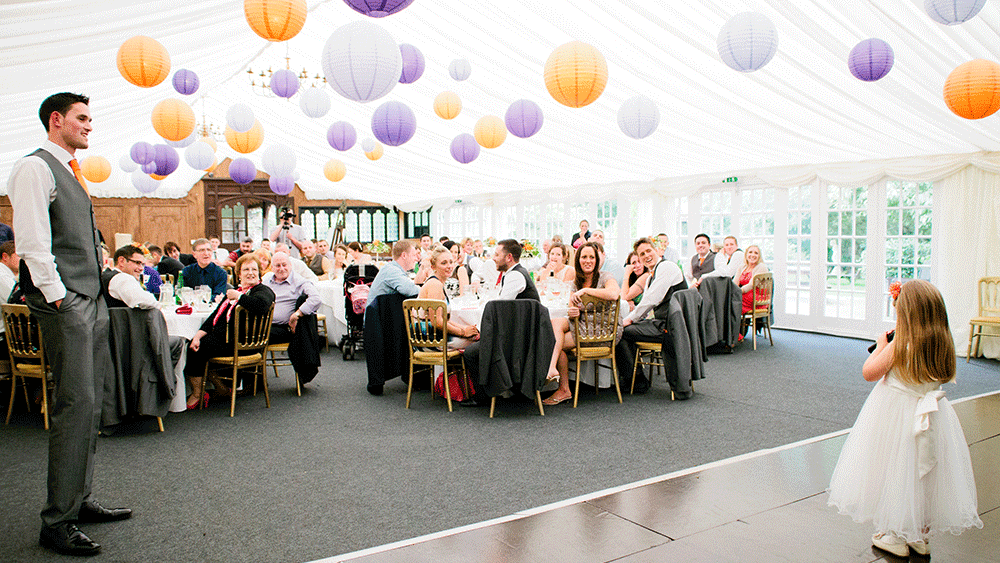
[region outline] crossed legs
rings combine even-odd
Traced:
[[[559,388],[542,403],[548,405],[555,405],[573,397],[569,387],[568,366],[568,359],[566,350],[575,348],[575,337],[569,320],[563,316],[551,320],[555,337],[555,343],[552,358],[547,376],[550,380],[559,377]]]

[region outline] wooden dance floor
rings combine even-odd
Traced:
[[[657,563],[675,561],[689,563],[762,562],[836,562],[906,561],[870,546],[871,524],[857,524],[826,505],[826,488],[847,432],[841,432],[776,449],[749,454],[486,522],[323,560],[368,563],[434,562],[439,563],[502,562]],[[985,529],[969,529],[960,536],[936,535],[930,543],[934,562],[1000,562],[1000,392],[953,402],[968,440],[978,491],[978,506]],[[910,554],[913,561],[926,561],[925,557]]]

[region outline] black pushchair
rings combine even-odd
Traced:
[[[345,270],[344,280],[345,313],[347,328],[347,332],[342,338],[339,345],[344,360],[354,359],[355,353],[358,349],[364,350],[363,334],[364,330],[364,311],[367,300],[368,290],[378,272],[378,267],[368,264],[362,268],[357,265],[348,266]]]

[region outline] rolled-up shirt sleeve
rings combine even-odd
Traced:
[[[13,228],[16,234],[15,244],[17,253],[25,261],[31,276],[32,283],[38,288],[49,303],[65,298],[66,289],[59,275],[51,249],[52,242],[49,206],[55,197],[55,181],[48,166],[41,158],[30,156],[22,159],[14,165],[7,186],[8,195],[13,209]]]
[[[154,296],[150,293],[144,290],[138,280],[129,274],[119,273],[113,277],[109,283],[108,291],[111,296],[124,302],[129,308],[148,309],[155,309],[159,308],[159,304]]]
[[[655,267],[655,276],[652,277],[652,281],[647,281],[647,285],[642,294],[642,300],[626,318],[630,323],[640,321],[663,300],[670,288],[684,279],[683,274],[676,263],[663,260]]]
[[[303,315],[310,315],[316,313],[322,303],[318,290],[313,283],[307,280],[304,280],[300,287],[301,292],[306,295],[306,300],[299,308]]]

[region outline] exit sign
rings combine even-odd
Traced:
[[[738,182],[738,177],[728,177],[723,180],[723,183],[734,183]]]

